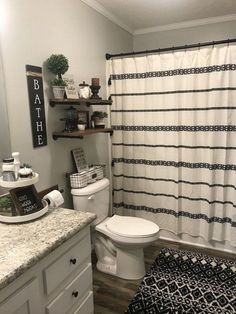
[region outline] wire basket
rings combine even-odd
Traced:
[[[96,171],[94,167],[90,168],[86,173],[87,173],[88,180],[88,184],[90,184],[96,182],[97,175]]]
[[[70,182],[71,188],[82,188],[88,185],[88,176],[86,172],[84,170],[83,172],[72,174],[70,176]]]
[[[97,175],[96,178],[96,180],[102,180],[100,179],[104,178],[104,173],[103,166],[99,165],[100,166],[96,166],[94,167],[96,175]]]
[[[100,170],[102,168],[103,177],[102,177],[96,180],[103,179],[101,178],[106,177],[106,164],[94,164],[89,167],[96,167],[94,168],[99,167]]]

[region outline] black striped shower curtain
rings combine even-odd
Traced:
[[[112,98],[111,120],[114,133],[112,138],[113,170],[113,188],[114,192],[113,207],[116,214],[137,216],[151,220],[158,224],[161,229],[168,230],[176,234],[186,233],[193,236],[200,236],[206,240],[227,241],[236,247],[236,46],[220,46],[209,48],[138,57],[107,60],[107,71],[110,83],[108,90]]]

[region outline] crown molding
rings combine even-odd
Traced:
[[[101,14],[107,18],[111,21],[119,26],[131,34],[135,33],[133,32],[135,31],[118,18],[110,12],[103,6],[95,0],[80,0]]]
[[[231,14],[233,15],[227,15],[214,17],[201,19],[197,19],[189,21],[181,22],[173,24],[170,24],[153,27],[150,28],[138,29],[133,32],[133,35],[145,34],[149,33],[166,31],[178,29],[187,28],[205,25],[218,23],[231,21],[236,20],[236,14]]]

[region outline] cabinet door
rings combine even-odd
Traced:
[[[22,287],[0,304],[0,313],[3,314],[41,314],[42,312],[42,308],[40,304],[38,280],[35,278]]]

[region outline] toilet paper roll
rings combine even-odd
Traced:
[[[57,208],[63,204],[64,203],[64,199],[61,193],[57,190],[54,190],[44,196],[43,199],[47,200],[48,202],[49,200],[49,207],[52,208]]]

